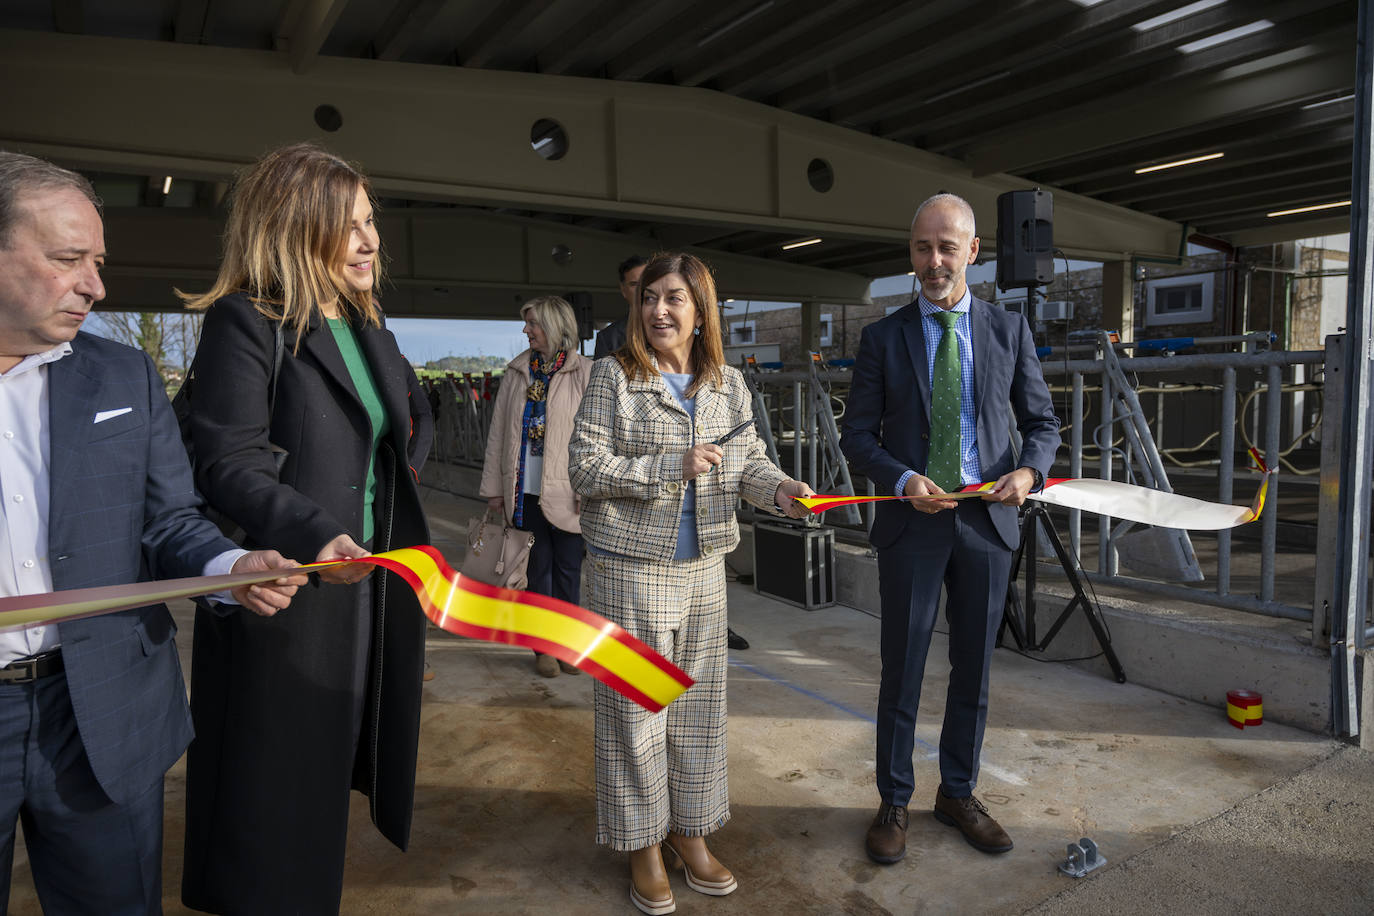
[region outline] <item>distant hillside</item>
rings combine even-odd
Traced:
[[[485,356],[454,356],[450,355],[437,360],[432,360],[424,364],[423,368],[427,370],[446,372],[477,372],[502,370],[509,362],[509,357],[483,355]]]

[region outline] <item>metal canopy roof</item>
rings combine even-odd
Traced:
[[[636,82],[711,90],[961,161],[975,178],[1003,173],[1167,220],[1236,243],[1256,243],[1345,230],[1349,208],[1269,218],[1269,212],[1349,199],[1351,167],[1356,3],[1351,0],[948,0],[451,0],[207,0],[92,2],[77,0],[10,0],[0,18],[1,27],[283,52],[297,74],[309,73],[324,58],[347,58]],[[905,246],[899,239],[851,238],[781,252],[796,232],[764,226],[687,225],[653,217],[536,207],[492,207],[499,214],[547,220],[871,276],[907,270]],[[1138,175],[1134,169],[1218,153],[1220,158]]]

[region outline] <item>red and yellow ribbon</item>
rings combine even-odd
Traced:
[[[425,615],[446,632],[494,642],[527,647],[571,663],[652,712],[659,712],[694,683],[690,677],[621,627],[578,606],[543,595],[495,587],[471,580],[452,569],[437,549],[428,545],[385,552],[352,560],[309,564],[298,568],[307,573],[348,562],[381,566],[401,576],[414,590]],[[55,623],[183,598],[212,594],[251,584],[267,583],[293,571],[274,570],[64,591],[0,598],[0,630]]]
[[[444,631],[463,636],[525,647],[554,656],[578,667],[651,712],[658,712],[694,683],[686,674],[620,626],[578,606],[543,595],[488,585],[465,577],[452,569],[434,547],[423,546],[384,553],[356,561],[378,564],[400,575],[412,586],[427,617]]]
[[[1264,508],[1269,480],[1274,472],[1267,468],[1257,451],[1250,449],[1250,454],[1260,472],[1264,475],[1255,498],[1249,507],[1227,505],[1116,481],[1087,478],[1049,478],[1040,492],[1028,494],[1028,499],[1072,509],[1077,509],[1156,526],[1194,530],[1222,530],[1251,522],[1259,518]],[[892,500],[945,499],[961,499],[980,496],[994,489],[993,481],[964,486],[954,493],[918,497],[819,495],[797,499],[815,514],[844,505]]]

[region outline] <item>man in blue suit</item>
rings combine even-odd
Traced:
[[[924,202],[917,211],[910,238],[911,263],[922,288],[917,300],[863,329],[840,444],[851,464],[876,484],[877,491],[914,499],[879,504],[869,539],[879,554],[882,674],[878,701],[876,779],[881,802],[864,844],[871,859],[888,865],[904,857],[908,806],[914,787],[914,728],[926,658],[944,584],[951,670],[939,750],[940,783],[934,806],[935,818],[960,830],[970,845],[989,854],[1010,851],[1013,841],[973,795],[987,710],[990,660],[1007,593],[1011,553],[1018,541],[1017,510],[1029,492],[1042,485],[1059,444],[1058,424],[1025,318],[970,296],[964,273],[979,251],[973,211],[961,197],[941,193]],[[963,484],[996,481],[981,499],[938,499]],[[1010,432],[1014,422],[1023,439],[1019,456],[1014,453]]]
[[[32,157],[0,152],[0,508],[0,596],[223,573],[295,567],[275,551],[242,552],[201,515],[182,441],[160,378],[146,354],[78,331],[92,306],[105,295],[99,272],[106,258],[98,201],[85,178]],[[47,913],[160,914],[163,773],[184,753],[192,731],[170,613],[161,604],[59,624],[0,633],[0,913],[7,907],[16,820],[22,821],[31,868],[43,908]],[[233,600],[254,613],[269,615],[286,606],[305,576],[291,574],[266,585],[233,590]]]

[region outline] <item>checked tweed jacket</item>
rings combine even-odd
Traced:
[[[702,386],[695,395],[695,424],[656,372],[650,379],[630,380],[616,358],[597,360],[575,420],[569,451],[569,470],[573,488],[583,497],[582,534],[592,546],[613,554],[664,562],[673,560],[685,492],[682,463],[685,452],[695,443],[713,441],[752,416],[752,402],[742,375],[734,367],[723,366],[724,384]],[[775,513],[774,494],[787,475],[769,461],[762,442],[752,427],[723,446],[725,456],[721,465],[695,478],[699,546],[702,558],[723,555],[738,545],[739,531],[735,516],[738,497]]]

